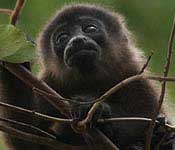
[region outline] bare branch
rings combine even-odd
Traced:
[[[112,118],[100,119],[99,118],[97,122],[99,123],[103,123],[116,122],[137,122],[135,121],[142,122],[150,122],[153,120],[149,118],[134,117],[122,117],[120,118]],[[169,125],[170,124],[165,124],[165,129],[166,127],[167,131],[171,132],[175,132],[175,126]],[[155,122],[157,123],[161,123],[160,122],[156,120]]]
[[[154,53],[153,51],[152,51],[146,62],[143,66],[140,72],[138,73],[141,74],[142,74],[148,65]]]
[[[174,19],[172,27],[172,29],[169,41],[168,46],[168,50],[167,54],[166,63],[164,69],[164,77],[167,77],[169,72],[169,69],[171,64],[172,58],[173,47],[173,43],[175,35],[175,16],[174,14]]]
[[[169,82],[174,82],[175,81],[175,77],[166,77],[151,75],[143,75],[144,77],[143,78],[151,80],[159,81],[160,82],[164,81]]]
[[[10,17],[10,22],[12,25],[16,25],[16,23],[18,19],[20,13],[24,5],[25,1],[26,0],[17,0],[16,5]]]
[[[8,9],[0,9],[0,13],[5,13],[3,14],[11,15],[13,11],[14,10]]]
[[[163,103],[165,94],[166,86],[166,81],[163,81],[161,89],[161,93],[160,95],[158,107],[155,113],[152,117],[152,122],[151,122],[147,132],[145,147],[146,150],[150,150],[151,141],[154,127],[155,125],[155,121],[158,114],[160,110]],[[174,19],[172,27],[172,29],[168,45],[167,54],[166,62],[164,68],[164,77],[167,77],[168,75],[169,70],[172,58],[173,44],[173,42],[175,34],[175,16],[174,14]]]
[[[40,136],[34,135],[18,130],[11,127],[6,127],[8,126],[2,125],[0,123],[0,131],[2,131],[6,133],[8,133],[8,135],[22,140],[29,141],[35,143],[40,144],[51,147],[57,149],[59,147],[61,149],[69,149],[72,147],[70,146],[65,144],[53,139]]]
[[[134,121],[135,123],[135,121],[144,122],[150,122],[153,120],[149,118],[134,117],[121,117],[119,118],[110,118],[100,119],[99,118],[98,123],[102,123],[115,122],[121,122],[121,121],[125,122],[126,120],[126,122],[130,121]]]
[[[5,107],[5,108],[15,112],[18,112],[23,114],[28,115],[44,120],[54,122],[56,122],[61,123],[59,122],[66,123],[72,123],[73,120],[71,119],[66,119],[58,118],[46,115],[33,111],[26,109],[16,106],[1,102],[0,101],[0,106]]]
[[[55,139],[56,139],[56,137],[49,133],[36,127],[32,125],[17,121],[5,118],[0,117],[0,121],[6,122],[12,124],[19,126],[25,127],[26,128],[30,128],[32,130],[37,131],[42,134],[50,138]]]

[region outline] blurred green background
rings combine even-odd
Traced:
[[[129,28],[134,34],[136,38],[138,47],[139,47],[145,51],[145,55],[148,56],[153,49],[155,51],[154,55],[150,63],[150,70],[156,74],[162,74],[163,66],[165,60],[167,45],[172,24],[173,20],[173,16],[175,12],[175,0],[114,0],[27,0],[26,4],[23,10],[18,26],[19,27],[28,34],[34,39],[35,39],[43,26],[52,15],[61,7],[67,4],[76,2],[83,2],[93,4],[99,4],[108,8],[114,11],[119,12],[124,15]],[[173,103],[175,103],[175,83],[169,83],[168,86],[169,94],[168,96],[171,102],[171,107],[173,111]],[[16,0],[0,0],[0,8],[13,8],[15,4]],[[8,16],[4,14],[0,14],[0,24],[7,23],[8,21]],[[175,59],[173,59],[171,69],[170,75],[175,76]],[[0,147],[0,150],[4,149]]]

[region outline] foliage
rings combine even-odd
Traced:
[[[0,60],[1,60],[14,63],[20,63],[33,60],[36,56],[35,52],[35,48],[33,44],[31,42],[27,41],[25,34],[21,31],[12,25],[0,25]]]

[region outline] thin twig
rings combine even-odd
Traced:
[[[5,13],[3,14],[11,15],[13,11],[14,10],[8,9],[0,9],[0,13]]]
[[[16,23],[18,19],[20,13],[24,5],[25,1],[26,0],[17,0],[15,7],[10,17],[10,22],[12,25],[16,25]]]
[[[17,121],[5,118],[0,117],[0,121],[6,122],[12,124],[22,127],[29,128],[35,131],[37,131],[42,134],[50,138],[55,139],[56,139],[56,137],[49,133],[36,127],[32,125]]]
[[[163,81],[162,84],[161,88],[161,92],[159,100],[158,108],[157,108],[155,113],[152,117],[152,121],[149,126],[147,133],[145,146],[145,150],[150,150],[151,141],[153,133],[153,130],[155,125],[155,121],[163,103],[165,94],[166,86],[166,81]],[[168,75],[169,70],[172,58],[173,44],[173,42],[175,34],[175,16],[174,14],[174,19],[171,32],[170,37],[168,44],[167,54],[166,61],[164,68],[164,77],[167,77]]]
[[[103,123],[116,122],[137,122],[135,121],[142,122],[150,122],[153,120],[149,118],[134,117],[121,117],[119,118],[112,118],[100,119],[99,118],[97,122],[99,123]],[[175,132],[175,126],[170,125],[166,123],[165,126],[166,130],[169,132]],[[159,124],[160,122],[156,120],[155,122]]]
[[[174,82],[175,81],[175,77],[165,77],[153,75],[143,75],[143,78],[151,80],[159,81],[160,82],[164,81],[169,82]]]
[[[15,112],[18,112],[23,114],[32,116],[46,121],[56,122],[61,123],[59,122],[64,123],[71,123],[74,121],[71,119],[66,119],[58,118],[42,114],[35,111],[33,111],[26,109],[16,106],[1,102],[0,101],[0,106],[5,107],[5,108]]]
[[[143,66],[140,72],[138,73],[141,74],[144,72],[148,65],[154,53],[152,50],[151,53],[148,58],[146,62]]]
[[[121,117],[119,118],[110,118],[100,119],[96,122],[101,123],[116,122],[118,122],[125,121],[123,122],[127,121],[125,122],[132,121],[130,122],[134,121],[145,122],[150,122],[153,120],[149,118],[134,117]]]
[[[31,133],[27,133],[16,129],[12,127],[10,127],[0,124],[0,131],[2,131],[6,133],[8,133],[8,135],[22,140],[29,141],[33,143],[39,144],[51,147],[57,149],[58,149],[58,147],[61,149],[69,149],[72,147],[70,146],[65,144],[53,139],[40,136],[29,134]]]

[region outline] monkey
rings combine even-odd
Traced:
[[[87,4],[72,4],[61,9],[48,23],[38,37],[37,44],[42,68],[38,77],[43,80],[52,88],[64,97],[78,101],[91,102],[103,94],[112,87],[123,80],[134,75],[139,74],[145,61],[142,51],[136,47],[131,34],[127,28],[123,17],[118,13],[99,6]],[[97,128],[103,132],[108,138],[122,150],[133,149],[133,150],[144,149],[145,133],[148,125],[140,122],[120,122],[103,125],[96,123],[97,119],[101,118],[116,117],[142,117],[149,118],[154,115],[158,107],[158,93],[154,84],[146,79],[142,79],[128,84],[112,95],[104,102],[101,105],[95,113],[91,128]],[[56,117],[65,117],[54,108],[47,102],[37,95],[25,84],[4,68],[1,67],[0,93],[1,97],[1,101],[5,101],[11,104],[38,111],[38,112]],[[36,125],[45,131],[54,133],[59,140],[65,143],[73,145],[73,147],[80,146],[84,146],[83,150],[86,150],[86,142],[82,135],[76,133],[72,130],[71,126],[63,123],[55,127],[52,122],[36,120],[30,116],[25,118],[20,114],[4,110],[4,115],[9,118],[27,123]],[[16,139],[16,138],[7,137],[9,148],[16,150],[41,150],[53,150],[50,148]],[[73,118],[83,119],[92,105],[74,106],[72,112]],[[30,63],[24,63],[23,66],[30,70]]]

